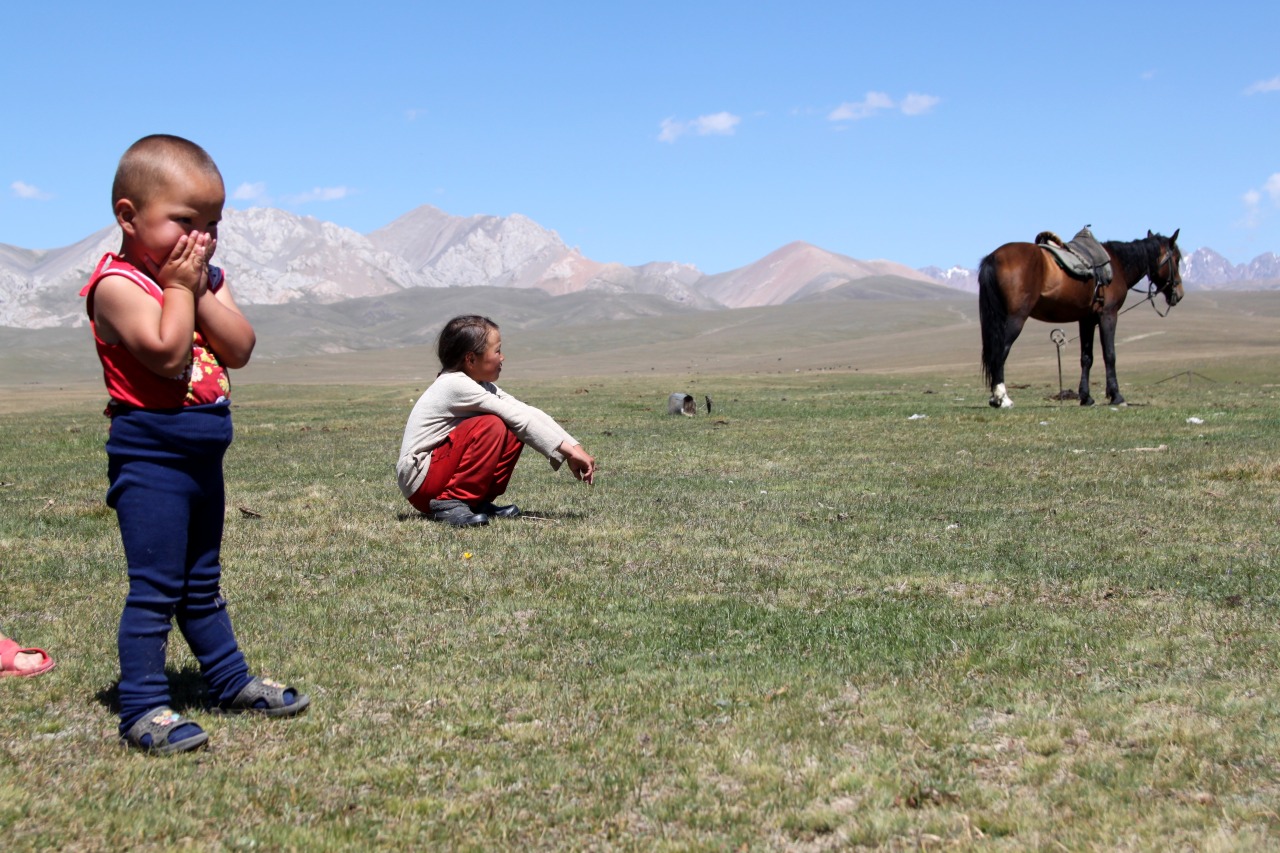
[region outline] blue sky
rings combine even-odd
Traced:
[[[1101,239],[1132,239],[1181,227],[1184,252],[1208,245],[1238,263],[1280,248],[1280,3],[1079,3],[728,2],[259,3],[74,2],[4,3],[5,50],[0,53],[0,243],[38,249],[65,246],[110,223],[109,188],[117,159],[132,140],[152,132],[177,133],[205,145],[223,170],[231,207],[274,206],[368,232],[425,203],[459,216],[525,214],[595,259],[635,265],[659,259],[692,263],[709,274],[740,267],[796,239],[860,259],[888,258],[912,266],[973,265],[996,246],[1050,229],[1068,236],[1087,222]],[[1086,32],[1069,41],[1061,13],[1070,10]]]

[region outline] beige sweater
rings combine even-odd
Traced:
[[[459,371],[441,373],[414,406],[406,424],[396,470],[397,482],[405,497],[411,497],[425,481],[432,453],[464,419],[481,414],[494,414],[501,418],[520,440],[549,459],[553,468],[558,469],[565,459],[558,449],[566,439],[571,445],[580,444],[547,414],[518,400],[491,383],[479,383]]]

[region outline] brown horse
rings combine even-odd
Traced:
[[[990,406],[1004,408],[1013,406],[1004,384],[1004,366],[1010,351],[1028,317],[1050,323],[1079,322],[1081,355],[1080,405],[1093,405],[1089,391],[1089,373],[1093,360],[1094,328],[1100,328],[1106,375],[1106,394],[1111,405],[1123,403],[1115,374],[1115,332],[1117,316],[1130,288],[1146,277],[1171,307],[1183,298],[1180,269],[1181,255],[1176,242],[1180,229],[1167,238],[1149,231],[1147,238],[1128,242],[1109,241],[1102,244],[1110,257],[1114,278],[1101,292],[1101,306],[1094,303],[1094,281],[1083,281],[1067,275],[1048,251],[1033,243],[1017,242],[1005,244],[983,259],[979,271],[979,310],[982,340],[982,365],[991,393]]]

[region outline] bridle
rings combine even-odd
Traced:
[[[1173,305],[1169,304],[1165,311],[1161,312],[1155,300],[1157,294],[1172,290],[1173,284],[1173,278],[1176,271],[1172,244],[1160,246],[1160,253],[1154,270],[1155,278],[1150,273],[1146,277],[1148,284],[1147,300],[1151,303],[1158,316],[1163,317],[1167,316]],[[1163,282],[1158,282],[1155,277],[1160,276],[1160,270],[1168,265],[1169,272]]]

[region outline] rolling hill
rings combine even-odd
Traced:
[[[490,313],[502,324],[508,361],[503,384],[515,387],[524,379],[633,375],[660,377],[661,391],[677,376],[691,382],[721,374],[775,375],[829,371],[947,375],[973,395],[984,395],[978,360],[980,346],[975,299],[965,293],[939,299],[840,299],[838,287],[817,300],[775,306],[703,311],[676,309],[657,297],[630,297],[630,310],[622,311],[615,295],[584,293],[555,298],[533,289],[457,288],[368,297],[333,306],[254,306],[247,310],[260,336],[252,364],[234,374],[236,383],[402,384],[419,389],[435,375],[434,335],[450,315],[473,311]],[[1117,339],[1121,382],[1139,370],[1162,377],[1191,371],[1211,375],[1226,392],[1238,366],[1246,363],[1253,373],[1273,375],[1280,362],[1280,291],[1194,293],[1163,319],[1141,306],[1121,319]],[[99,368],[87,329],[58,328],[42,330],[0,329],[0,407],[69,387],[95,400],[102,396]],[[1049,341],[1050,325],[1031,321],[1016,344],[1009,365],[1008,382],[1056,383],[1057,352]],[[1078,345],[1070,342],[1061,355],[1066,386],[1073,387],[1078,375]],[[1216,365],[1231,365],[1232,373],[1218,372]]]

